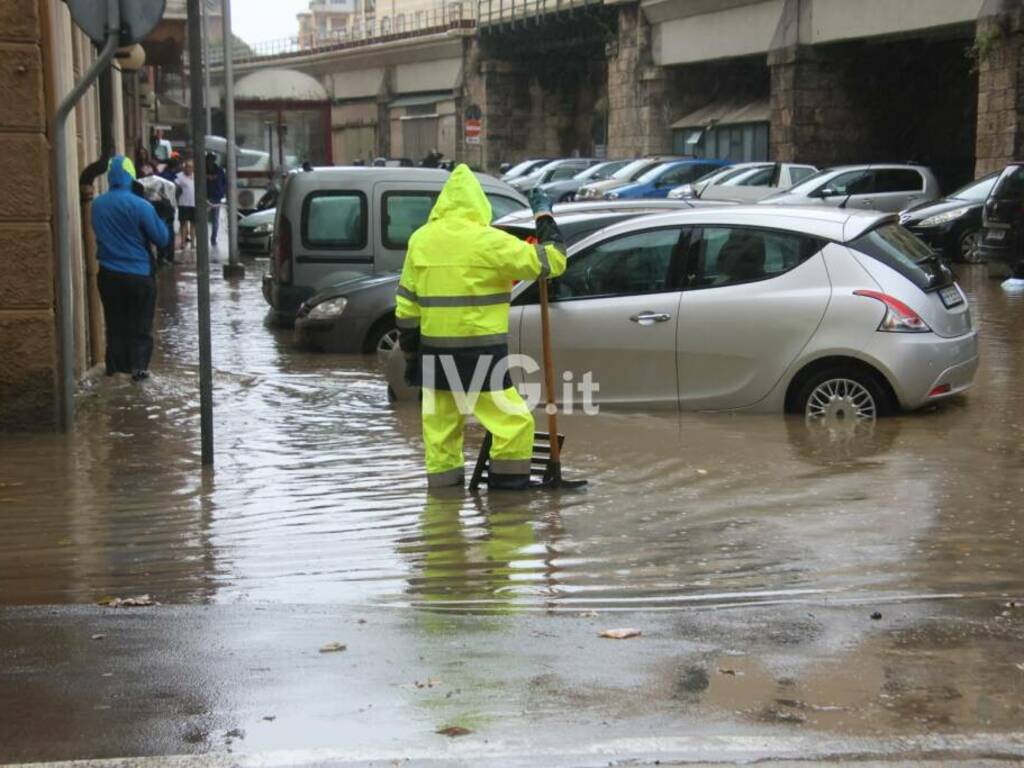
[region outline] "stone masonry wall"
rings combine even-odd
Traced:
[[[56,354],[50,170],[42,41],[42,22],[38,0],[5,0],[0,5],[0,146],[0,178],[4,178],[4,203],[0,208],[0,395],[0,430],[29,428],[42,429],[54,426]]]
[[[1024,106],[1024,21],[1020,12],[1011,15],[980,19],[977,26],[978,112],[976,142],[975,175],[980,176],[1002,168],[1007,162],[1024,157],[1024,123],[1021,118]]]
[[[668,152],[671,148],[671,131],[665,96],[665,72],[660,68],[654,66],[651,57],[651,29],[638,5],[626,5],[620,9],[617,50],[608,60],[608,157],[626,157],[652,153]]]

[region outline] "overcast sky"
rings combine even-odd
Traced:
[[[308,8],[308,0],[231,0],[232,22],[234,33],[248,43],[254,43],[285,38],[296,35],[298,30],[296,14]]]

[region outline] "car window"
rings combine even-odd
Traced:
[[[774,169],[770,167],[769,168],[759,169],[744,176],[736,178],[732,184],[733,186],[754,187],[765,187],[770,185],[774,173]]]
[[[492,221],[495,221],[510,213],[521,210],[525,208],[524,204],[513,198],[502,195],[491,193],[485,193],[487,198],[491,205],[492,211]]]
[[[673,289],[669,284],[670,265],[680,236],[680,228],[668,228],[647,231],[617,238],[599,244],[571,260],[565,273],[553,282],[553,295],[556,300],[622,296],[661,292]]]
[[[326,191],[312,193],[306,197],[303,206],[301,231],[303,244],[309,248],[334,249],[357,249],[365,246],[367,226],[366,198],[361,192]]]
[[[952,274],[934,255],[928,246],[899,224],[891,223],[874,229],[849,243],[850,247],[888,266],[898,272],[922,290],[941,287],[952,282]]]
[[[919,191],[923,190],[924,180],[920,173],[911,169],[878,169],[873,172],[875,181],[873,191],[877,193],[889,193]]]
[[[706,227],[697,233],[690,246],[689,288],[708,288],[729,286],[774,278],[791,270],[821,250],[825,241],[800,234],[748,228],[724,227]]]
[[[559,167],[552,172],[549,181],[558,181],[572,178],[574,176],[582,170],[579,166],[571,165],[566,165]]]
[[[658,186],[676,186],[691,182],[700,177],[706,167],[698,164],[688,164],[679,166],[665,173],[657,182]]]
[[[812,167],[795,166],[790,168],[789,172],[790,176],[790,180],[793,185],[797,184],[817,173],[816,169]]]
[[[866,194],[871,192],[873,184],[871,171],[867,169],[859,169],[839,174],[827,182],[821,185],[817,191],[820,193],[827,189],[832,191],[833,195],[847,195]]]
[[[427,222],[437,196],[435,192],[388,192],[383,195],[384,215],[382,219],[383,242],[386,248],[403,250],[407,247],[409,239],[414,231]]]

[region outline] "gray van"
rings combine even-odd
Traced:
[[[303,302],[324,287],[367,274],[400,271],[410,235],[427,220],[435,200],[448,177],[449,171],[423,168],[359,167],[323,167],[289,174],[284,185],[277,210],[269,273],[263,277],[263,293],[277,321],[290,326]],[[525,197],[505,183],[484,174],[476,174],[491,204],[495,219],[528,206]]]

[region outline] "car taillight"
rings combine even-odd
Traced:
[[[292,232],[290,222],[287,217],[281,216],[280,225],[276,234],[275,255],[275,275],[279,284],[290,284],[292,280]]]
[[[871,298],[883,303],[887,309],[886,314],[877,330],[884,332],[915,333],[924,333],[931,332],[930,328],[920,316],[905,304],[892,296],[881,292],[869,290],[855,290],[854,295]]]

